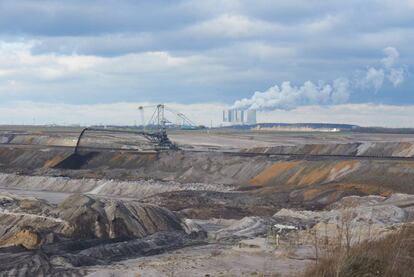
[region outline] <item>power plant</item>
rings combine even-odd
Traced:
[[[256,110],[252,109],[247,110],[237,109],[230,109],[226,110],[223,110],[222,118],[222,122],[226,124],[235,125],[252,125],[256,124]]]

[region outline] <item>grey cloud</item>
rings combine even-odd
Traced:
[[[285,80],[292,80],[290,84],[303,84],[308,80],[335,80],[339,76],[349,76],[358,68],[373,64],[374,71],[366,90],[350,95],[342,87],[333,95],[335,81],[328,82],[332,90],[328,103],[355,102],[362,101],[403,103],[408,100],[399,97],[389,97],[387,84],[397,86],[401,96],[414,86],[407,80],[407,70],[414,65],[414,53],[411,49],[414,39],[413,5],[407,0],[400,0],[397,6],[392,0],[343,1],[303,0],[280,1],[266,0],[242,0],[124,1],[57,1],[1,0],[0,5],[0,40],[29,42],[38,41],[30,50],[32,54],[46,59],[51,56],[72,58],[78,56],[124,58],[125,64],[112,64],[113,59],[86,72],[60,72],[61,77],[39,80],[38,75],[46,73],[53,76],[56,65],[41,65],[39,72],[28,66],[19,69],[20,73],[7,81],[26,85],[16,93],[7,94],[14,98],[37,99],[44,95],[45,100],[63,99],[67,101],[111,101],[119,99],[135,100],[147,97],[161,101],[173,99],[185,101],[222,99],[230,103],[237,99],[250,97],[251,91],[264,91],[275,83],[280,84]],[[130,66],[141,61],[130,59],[130,55],[145,55],[152,52],[163,52],[175,57],[192,59],[197,56],[197,61],[173,70],[163,63],[154,65],[155,56],[141,63],[148,63],[151,70],[144,71],[145,64]],[[378,60],[378,50],[392,44],[401,51],[401,62],[408,67],[395,66],[388,68],[383,64],[374,64],[374,60]],[[315,103],[327,97],[315,96],[310,88],[304,102]],[[65,80],[77,80],[78,86],[72,87]],[[375,87],[386,87],[372,97]],[[322,85],[313,82],[317,91]],[[354,87],[352,78],[348,87]],[[0,69],[9,72],[2,64]],[[367,69],[360,75],[366,77]],[[10,87],[3,86],[0,91]]]
[[[3,0],[0,4],[0,33],[18,33],[26,35],[60,36],[65,35],[75,36],[86,35],[97,35],[117,32],[140,31],[148,30],[152,31],[169,29],[188,24],[197,19],[189,14],[187,15],[180,10],[177,5],[178,1],[164,1],[160,0],[152,1],[127,1],[123,0],[119,1],[83,1],[79,0],[65,1],[55,1],[51,0],[39,1],[33,1],[23,0],[19,1],[7,0]]]
[[[73,37],[69,36],[59,37],[44,37],[32,48],[32,52],[35,54],[57,53],[66,55],[70,55],[74,53],[84,55],[107,56],[113,56],[122,55],[130,53],[142,52],[150,50],[153,51],[161,50],[160,47],[155,45],[155,39],[153,35],[148,33],[114,33],[116,34],[111,34],[95,36],[87,36]]]

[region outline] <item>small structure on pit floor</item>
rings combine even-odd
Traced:
[[[291,225],[278,224],[274,224],[269,227],[267,237],[267,242],[276,246],[279,246],[280,242],[280,238],[288,233],[292,231],[297,231],[298,229],[298,227]]]

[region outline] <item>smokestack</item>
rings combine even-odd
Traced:
[[[255,125],[257,123],[256,116],[256,110],[252,109],[251,110],[247,110],[246,123],[249,125]]]

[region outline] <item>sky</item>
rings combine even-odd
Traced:
[[[147,1],[108,0],[96,1],[71,0],[63,1],[39,0],[0,0],[0,124],[141,124],[138,106],[163,103],[186,114],[198,124],[220,125],[222,108],[258,109],[258,120],[262,122],[331,122],[357,124],[365,126],[414,127],[414,0],[370,0],[360,1],[292,0],[288,1],[268,0],[219,0]]]

